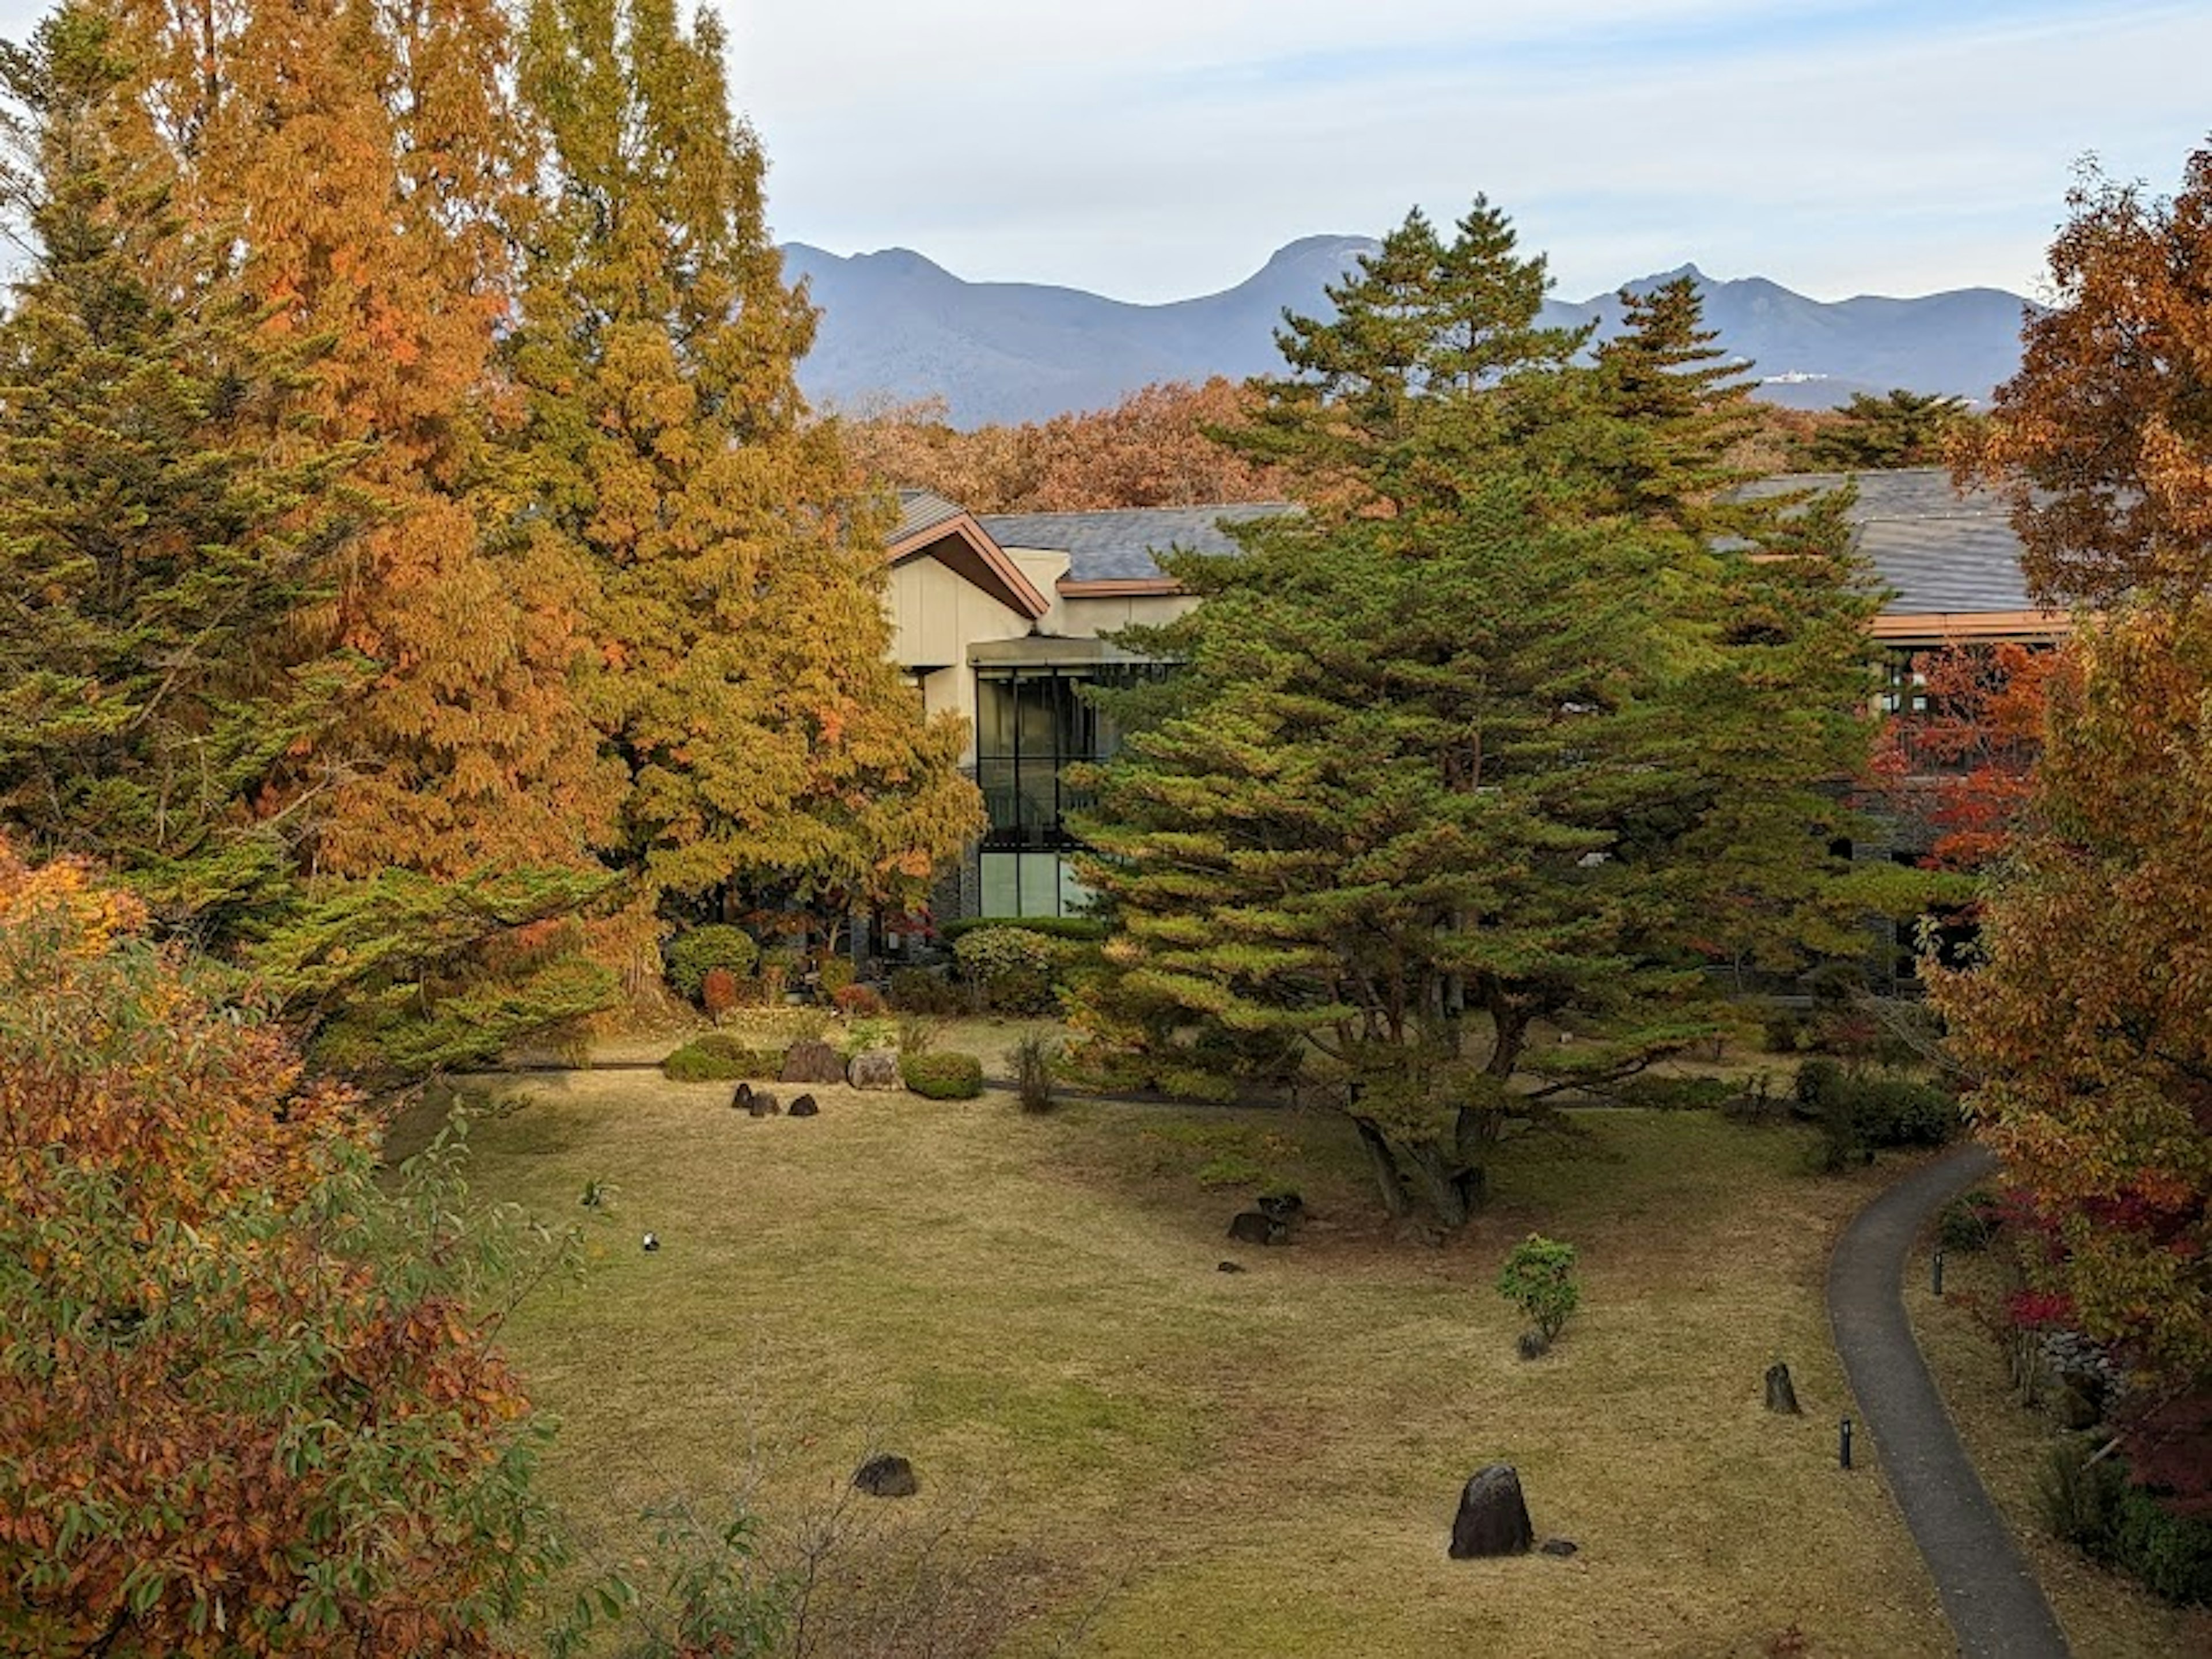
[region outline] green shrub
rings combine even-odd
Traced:
[[[900,1012],[944,1017],[954,1016],[965,1012],[968,1000],[962,988],[937,973],[918,967],[903,967],[894,970],[890,978],[889,1000],[891,1007]]]
[[[2002,1204],[1996,1194],[1986,1188],[1975,1188],[1950,1201],[1938,1215],[1938,1243],[1946,1249],[1967,1252],[1984,1250],[1994,1243],[2002,1227]]]
[[[836,1046],[841,1055],[848,1061],[860,1052],[897,1045],[898,1026],[888,1018],[862,1017],[850,1021]]]
[[[1617,1104],[1662,1111],[1717,1110],[1732,1100],[1737,1092],[1734,1085],[1721,1079],[1645,1073],[1626,1079],[1613,1087],[1612,1097]]]
[[[732,1033],[713,1032],[696,1036],[663,1061],[664,1073],[673,1078],[678,1074],[668,1068],[679,1061],[687,1068],[699,1064],[698,1059],[682,1060],[686,1055],[700,1057],[731,1069],[713,1073],[699,1072],[696,1080],[714,1078],[775,1079],[780,1075],[784,1058],[784,1049],[749,1046]]]
[[[1522,1310],[1548,1344],[1578,1306],[1579,1291],[1573,1276],[1577,1252],[1573,1246],[1532,1233],[1510,1252],[1496,1283],[1499,1293]]]
[[[2048,1528],[2091,1558],[2130,1575],[2161,1597],[2180,1603],[2212,1602],[2212,1520],[2170,1514],[2150,1492],[2132,1483],[2118,1459],[2090,1462],[2092,1441],[2071,1436],[2053,1444],[2038,1483],[2038,1499]]]
[[[854,984],[858,976],[857,967],[850,957],[833,953],[826,955],[821,960],[816,976],[817,988],[822,995],[835,1001],[838,992]]]
[[[733,926],[717,924],[691,928],[678,935],[668,945],[665,955],[665,975],[670,985],[680,996],[696,1003],[701,999],[707,974],[716,968],[726,969],[738,981],[751,974],[761,955],[752,937]]]
[[[1802,1048],[1805,1036],[1804,1020],[1793,1010],[1778,1007],[1769,1010],[1761,1021],[1762,1045],[1768,1053],[1778,1054],[1795,1054]]]
[[[924,1054],[902,1055],[899,1065],[902,1079],[908,1090],[933,1100],[969,1099],[979,1096],[982,1089],[982,1063],[975,1055],[953,1051],[940,1051]]]
[[[1199,1167],[1194,1175],[1197,1183],[1209,1191],[1254,1186],[1265,1180],[1266,1171],[1255,1159],[1241,1152],[1228,1151],[1218,1154]]]
[[[729,1057],[706,1050],[695,1043],[685,1045],[669,1054],[660,1065],[665,1078],[676,1081],[732,1081],[749,1075],[744,1066]]]
[[[939,937],[947,944],[956,947],[961,939],[979,931],[996,929],[1025,932],[1054,939],[1079,942],[1099,942],[1107,936],[1107,926],[1097,918],[1038,916],[1035,917],[978,917],[957,920],[941,925]]]
[[[1941,1087],[1909,1077],[1852,1070],[1830,1058],[1814,1057],[1800,1064],[1795,1090],[1801,1114],[1818,1122],[1823,1135],[1824,1168],[1839,1170],[1855,1154],[1869,1158],[1875,1150],[1889,1147],[1942,1146],[1954,1137],[1963,1124],[1956,1097]]]
[[[979,929],[964,933],[954,946],[955,961],[963,979],[976,987],[986,1006],[997,1012],[1013,1014],[1038,1014],[1055,1012],[1058,1004],[1054,985],[1060,957],[1053,942],[1034,931],[1004,927]]]
[[[1053,1074],[1060,1045],[1039,1033],[1031,1032],[1022,1037],[1012,1050],[1021,1109],[1027,1113],[1048,1112],[1054,1105]]]

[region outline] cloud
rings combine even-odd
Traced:
[[[771,149],[771,214],[781,232],[844,251],[902,242],[969,276],[1066,282],[1136,298],[1175,297],[1236,282],[1279,242],[1315,231],[1380,231],[1416,202],[1447,216],[1481,188],[1516,216],[1530,246],[1549,247],[1567,293],[1608,285],[1656,262],[1754,269],[1820,293],[2032,280],[2076,155],[2097,148],[2121,171],[2170,179],[2201,131],[2201,64],[2212,59],[2212,13],[2195,6],[1954,0],[1949,6],[1703,3],[1450,5],[1391,0],[1363,5],[1139,1],[1089,11],[987,1],[896,13],[859,3],[796,8],[767,0],[730,0],[738,27],[737,83]]]

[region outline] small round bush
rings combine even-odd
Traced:
[[[954,957],[963,978],[978,988],[986,1005],[996,1012],[1016,1014],[1043,1014],[1055,1012],[1058,1005],[1053,985],[1060,955],[1050,940],[1039,933],[1013,927],[988,927],[963,934],[954,945]]]
[[[705,1049],[698,1044],[688,1044],[670,1054],[660,1064],[664,1077],[675,1081],[730,1081],[748,1076],[746,1067],[736,1059]]]
[[[856,965],[849,957],[829,953],[823,957],[817,971],[817,985],[821,994],[835,1001],[840,992],[854,984],[858,975]]]
[[[982,1070],[981,1060],[973,1054],[952,1051],[937,1051],[902,1056],[900,1063],[901,1078],[908,1090],[933,1100],[969,1099],[981,1094]]]
[[[708,972],[717,968],[727,970],[734,980],[750,975],[759,957],[758,947],[750,935],[732,926],[716,924],[691,928],[678,935],[666,950],[666,977],[672,988],[688,1000],[697,1002],[702,997]]]

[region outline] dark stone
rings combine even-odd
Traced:
[[[1217,1271],[1224,1273],[1243,1273],[1248,1271],[1243,1266],[1233,1261],[1224,1260],[1218,1263]]]
[[[748,1109],[752,1116],[758,1118],[778,1115],[781,1109],[781,1103],[776,1095],[767,1091],[757,1091],[750,1097]]]
[[[787,1109],[787,1115],[793,1118],[814,1116],[819,1115],[819,1106],[812,1093],[802,1093],[793,1099]]]
[[[739,1081],[737,1085],[729,1103],[732,1109],[750,1109],[754,1092],[749,1081]]]
[[[1227,1235],[1233,1241],[1252,1244],[1273,1245],[1286,1242],[1288,1230],[1284,1224],[1257,1210],[1240,1212],[1231,1218]]]
[[[2070,1431],[2081,1431],[2095,1427],[2103,1420],[2105,1414],[2100,1393],[2079,1377],[2069,1376],[2062,1382],[2053,1405],[2062,1426]]]
[[[1302,1196],[1295,1192],[1263,1194],[1256,1200],[1257,1208],[1264,1214],[1287,1225],[1303,1218],[1304,1208]]]
[[[884,1047],[864,1050],[855,1055],[848,1069],[847,1079],[854,1089],[867,1091],[896,1091],[904,1087],[900,1073],[898,1051],[894,1048]]]
[[[908,1459],[900,1455],[883,1453],[866,1461],[853,1476],[852,1486],[865,1493],[881,1498],[910,1497],[919,1491],[918,1479]]]
[[[1563,1558],[1573,1556],[1578,1552],[1578,1547],[1573,1540],[1556,1537],[1545,1540],[1539,1547],[1540,1553],[1552,1556]]]
[[[805,1040],[793,1044],[787,1054],[779,1080],[789,1083],[836,1085],[845,1081],[845,1066],[834,1048],[819,1040]]]
[[[1516,1340],[1516,1350],[1522,1360],[1531,1361],[1540,1358],[1549,1352],[1550,1342],[1541,1331],[1532,1329],[1522,1333]]]
[[[647,1253],[657,1253],[660,1247],[659,1242],[655,1233],[649,1231],[643,1235],[641,1244],[642,1250]]]
[[[1786,1363],[1778,1361],[1768,1368],[1765,1378],[1766,1410],[1784,1414],[1802,1415],[1802,1409],[1796,1395],[1790,1371]]]
[[[1477,1472],[1465,1485],[1452,1528],[1449,1555],[1455,1560],[1527,1553],[1534,1541],[1534,1534],[1516,1470],[1510,1465],[1493,1464]]]

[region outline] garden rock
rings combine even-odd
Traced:
[[[1550,1343],[1540,1330],[1531,1329],[1522,1333],[1516,1340],[1516,1352],[1522,1361],[1533,1361],[1542,1357],[1549,1352]]]
[[[1449,1554],[1454,1559],[1491,1558],[1528,1553],[1534,1542],[1534,1533],[1516,1468],[1495,1463],[1477,1472],[1465,1485],[1452,1528]]]
[[[757,1091],[751,1096],[749,1105],[750,1115],[759,1118],[778,1115],[781,1111],[781,1102],[773,1092]]]
[[[1571,1556],[1578,1553],[1578,1545],[1571,1540],[1555,1537],[1545,1540],[1539,1547],[1540,1553],[1551,1556],[1564,1558]]]
[[[729,1103],[732,1109],[750,1109],[754,1092],[749,1081],[739,1081]]]
[[[811,1117],[819,1115],[819,1107],[815,1097],[811,1093],[802,1093],[793,1101],[787,1109],[787,1115],[793,1118]]]
[[[1224,1273],[1243,1273],[1248,1271],[1243,1266],[1233,1261],[1223,1260],[1217,1264],[1217,1271]]]
[[[899,1498],[915,1495],[919,1490],[919,1480],[909,1461],[902,1455],[883,1454],[868,1459],[857,1470],[852,1480],[852,1486],[865,1493],[879,1498]]]
[[[787,1053],[779,1079],[785,1083],[837,1084],[845,1081],[845,1068],[834,1047],[818,1040],[804,1040],[792,1045]]]
[[[1262,1245],[1277,1245],[1287,1241],[1288,1230],[1284,1224],[1258,1210],[1241,1212],[1233,1217],[1228,1230],[1228,1237],[1235,1242]]]
[[[899,1067],[899,1053],[895,1048],[884,1047],[863,1050],[854,1055],[846,1073],[852,1087],[865,1091],[897,1091],[903,1087]]]
[[[1802,1416],[1802,1409],[1796,1395],[1790,1371],[1786,1363],[1777,1361],[1765,1373],[1765,1407],[1770,1413]]]
[[[1256,1207],[1264,1214],[1287,1225],[1292,1224],[1304,1218],[1304,1205],[1301,1195],[1294,1192],[1263,1194],[1256,1200]]]

